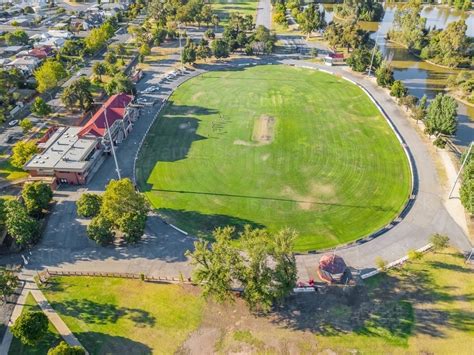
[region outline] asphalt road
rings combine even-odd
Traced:
[[[271,0],[259,0],[257,8],[256,23],[257,26],[262,25],[266,27],[267,29],[271,29],[271,21],[272,23],[271,14]]]

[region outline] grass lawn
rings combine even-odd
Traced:
[[[190,333],[197,328],[201,320],[204,303],[200,296],[177,285],[163,285],[147,283],[137,280],[106,278],[80,277],[60,277],[53,279],[52,285],[43,290],[51,304],[71,330],[91,354],[121,354],[174,353]]]
[[[249,224],[275,231],[289,226],[299,232],[295,249],[302,251],[334,246],[367,235],[390,222],[402,209],[408,197],[410,188],[410,174],[407,159],[396,137],[377,109],[360,88],[343,80],[325,73],[286,66],[272,66],[268,65],[223,72],[210,72],[184,83],[172,96],[169,104],[148,134],[137,164],[137,177],[140,186],[156,209],[171,222],[196,235],[207,237],[216,226]]]
[[[54,327],[52,323],[49,323],[48,332],[44,338],[35,346],[27,346],[22,344],[21,341],[14,337],[13,338],[9,352],[9,354],[16,355],[30,355],[28,354],[42,355],[46,354],[50,348],[55,346],[59,344],[62,339],[61,337]],[[26,300],[23,312],[28,311],[42,311],[38,305],[31,294],[29,293]]]
[[[211,0],[210,3],[214,12],[219,16],[220,20],[220,27],[227,24],[230,13],[237,12],[242,15],[252,15],[255,21],[256,16],[256,12],[258,0]]]
[[[9,181],[12,181],[27,177],[28,173],[22,169],[21,169],[14,167],[10,164],[9,157],[8,155],[0,155],[0,180],[5,179]]]

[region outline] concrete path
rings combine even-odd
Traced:
[[[271,29],[272,18],[271,13],[272,13],[271,6],[271,0],[259,0],[257,7],[256,24],[256,26],[262,25],[266,27],[267,29]]]
[[[23,310],[27,297],[30,292],[42,310],[64,340],[71,346],[82,346],[81,344],[56,312],[51,306],[45,297],[41,290],[39,290],[31,273],[22,273],[20,279],[24,282],[24,286],[11,317],[11,319],[0,346],[0,354],[8,354],[13,338],[10,328],[21,314]]]

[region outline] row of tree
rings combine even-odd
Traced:
[[[4,226],[8,234],[21,249],[36,242],[39,237],[39,222],[52,199],[53,194],[49,185],[41,182],[25,183],[21,193],[21,200],[8,200],[0,199],[0,224]]]
[[[334,9],[334,13],[337,17],[345,19],[350,19],[362,21],[378,22],[383,18],[384,10],[382,4],[376,0],[344,0],[342,4],[336,5]]]
[[[122,179],[120,180],[112,180],[107,186],[103,195],[88,193],[84,193],[77,202],[77,212],[79,216],[92,219],[87,228],[87,233],[90,238],[102,246],[111,243],[116,236],[122,236],[125,241],[129,243],[134,243],[138,241],[144,233],[145,225],[149,208],[147,203],[143,195],[136,191],[130,179]]]
[[[208,241],[198,241],[194,243],[195,248],[193,252],[186,252],[194,266],[193,280],[201,285],[204,296],[212,298],[220,302],[233,300],[236,289],[240,290],[242,297],[252,311],[263,312],[269,311],[274,303],[284,300],[292,290],[296,283],[297,275],[296,261],[292,249],[297,234],[287,229],[273,234],[263,229],[253,229],[247,225],[239,235],[240,248],[236,247],[233,239],[236,230],[232,227],[218,228],[213,232],[214,242],[210,245]]]

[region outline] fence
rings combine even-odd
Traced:
[[[159,277],[145,275],[145,274],[130,273],[110,272],[103,272],[81,271],[71,271],[51,270],[47,269],[38,273],[39,281],[43,283],[48,281],[48,279],[54,276],[82,276],[103,277],[118,278],[135,279],[139,279],[148,282],[166,283],[181,284],[193,284],[191,278],[180,277],[158,276]]]

